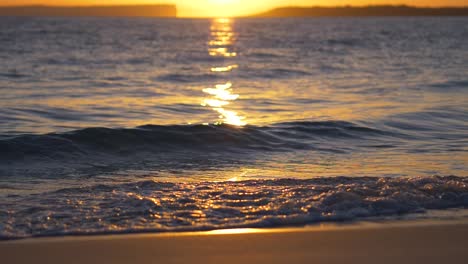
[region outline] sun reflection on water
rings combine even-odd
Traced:
[[[211,70],[213,72],[229,72],[233,70],[234,69],[238,68],[238,65],[231,65],[227,66],[217,67],[212,67]]]
[[[209,95],[212,97],[205,98],[201,104],[204,106],[210,107],[219,114],[220,121],[216,122],[216,124],[220,124],[224,123],[237,126],[243,126],[247,124],[244,120],[245,118],[234,111],[225,108],[241,96],[232,91],[233,83],[229,82],[214,85],[214,87],[210,87],[203,89],[204,93]],[[232,20],[230,19],[223,18],[213,20],[210,28],[211,32],[211,38],[208,43],[209,46],[208,51],[209,55],[215,57],[221,57],[226,60],[237,56],[237,52],[234,51],[232,47],[235,41],[235,34],[232,27]],[[239,67],[237,64],[231,64],[227,66],[215,66],[210,68],[210,71],[216,73],[228,73]]]

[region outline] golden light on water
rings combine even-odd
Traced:
[[[231,65],[227,66],[217,67],[212,67],[211,70],[211,72],[229,72],[233,70],[234,69],[238,68],[238,65]]]
[[[219,114],[220,121],[215,123],[220,124],[224,123],[237,126],[243,126],[247,124],[244,120],[245,118],[241,116],[235,111],[225,108],[240,97],[240,95],[234,93],[232,88],[234,83],[227,81],[228,82],[215,84],[213,87],[204,88],[202,91],[206,94],[210,95],[210,97],[203,100],[202,105],[205,106],[210,107]],[[211,38],[208,43],[208,52],[211,57],[222,57],[226,59],[232,58],[237,56],[237,52],[233,51],[232,47],[235,41],[235,34],[232,27],[233,21],[230,19],[223,18],[213,20],[210,28],[211,32]],[[226,73],[238,68],[238,64],[233,64],[226,66],[214,66],[210,68],[210,71],[214,73]]]
[[[216,21],[225,25],[230,25],[231,21],[231,19],[227,18],[219,18],[215,19],[218,20]]]
[[[237,56],[237,53],[235,52],[229,52],[227,48],[214,48],[216,49],[211,49],[209,53],[212,56],[220,56],[229,57],[233,57]]]
[[[240,96],[236,94],[232,94],[230,89],[233,85],[231,83],[228,83],[224,84],[220,84],[216,85],[216,88],[209,88],[203,89],[203,92],[213,95],[217,98],[224,101],[236,100],[236,99]]]
[[[224,123],[237,126],[244,126],[247,124],[244,120],[244,117],[239,116],[237,112],[229,110],[226,110],[222,108],[217,108],[219,109],[214,109],[220,113],[220,115],[219,117],[224,120]]]
[[[202,105],[212,107],[212,109],[220,114],[219,117],[222,121],[217,123],[224,123],[233,125],[238,126],[243,126],[247,124],[244,120],[244,117],[240,116],[234,111],[225,109],[224,107],[230,104],[230,101],[234,101],[239,98],[239,94],[233,94],[231,88],[233,83],[229,83],[223,84],[217,84],[215,88],[206,88],[202,91],[206,93],[213,96],[215,98],[207,98],[203,100]]]
[[[220,18],[218,19],[214,19],[210,28],[211,32],[211,38],[208,43],[209,47],[209,52],[210,56],[236,57],[237,53],[229,48],[234,43],[235,39],[235,34],[232,27],[232,20],[225,18]]]
[[[202,104],[202,106],[209,106],[214,107],[214,109],[220,108],[230,103],[221,100],[211,99],[205,99]]]

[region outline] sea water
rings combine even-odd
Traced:
[[[12,18],[0,18],[0,239],[50,235],[204,230],[238,227],[271,227],[309,224],[326,221],[349,221],[367,219],[395,219],[413,213],[434,217],[428,210],[468,207],[468,44],[468,19],[441,17],[411,18],[176,19],[104,18]]]

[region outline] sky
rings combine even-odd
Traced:
[[[468,0],[168,0],[164,1],[152,0],[0,0],[0,5],[28,5],[32,4],[53,5],[67,6],[74,5],[105,5],[138,4],[153,4],[168,3],[177,5],[180,18],[181,17],[223,17],[247,15],[265,11],[278,6],[332,6],[355,5],[355,6],[385,4],[403,4],[415,6],[429,6],[433,7],[440,6],[468,6]]]

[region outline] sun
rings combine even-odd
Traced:
[[[210,16],[213,17],[232,17],[240,13],[245,7],[242,3],[243,0],[205,0],[206,5],[204,7],[204,12]]]
[[[239,0],[210,0],[208,1],[212,4],[219,5],[230,5],[235,4],[239,2]]]

